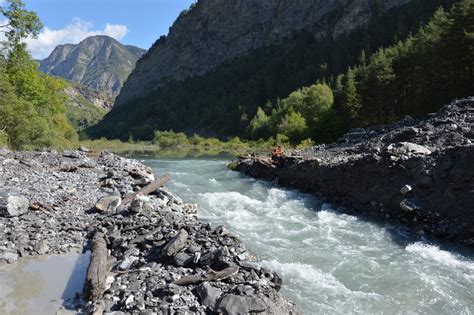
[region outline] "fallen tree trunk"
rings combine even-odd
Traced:
[[[106,286],[107,268],[107,257],[108,253],[105,239],[102,233],[96,233],[92,241],[92,246],[90,262],[88,267],[86,279],[84,287],[84,296],[87,301],[95,302],[101,298]]]
[[[134,200],[137,196],[146,195],[147,195],[151,193],[161,187],[167,182],[171,179],[170,175],[166,174],[154,181],[144,187],[137,192],[128,195],[124,197],[121,204],[122,206],[126,205]]]

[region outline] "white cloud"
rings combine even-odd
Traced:
[[[97,35],[107,35],[120,41],[128,32],[127,26],[115,24],[107,24],[103,30],[93,30],[94,25],[90,22],[84,21],[78,18],[75,18],[72,23],[61,29],[53,30],[45,26],[36,39],[28,38],[26,41],[28,48],[33,57],[37,59],[42,59],[47,57],[57,45],[64,44],[76,44],[78,43],[87,37]]]

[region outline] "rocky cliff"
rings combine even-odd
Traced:
[[[111,108],[113,104],[113,98],[105,95],[105,93],[80,85],[71,83],[63,90],[67,98],[65,103],[67,112],[65,112],[70,122],[78,129],[82,129],[98,123]]]
[[[93,36],[85,39],[77,45],[67,44],[56,47],[49,57],[40,61],[40,70],[45,73],[64,78],[68,80],[105,93],[108,97],[113,97],[117,96],[124,82],[135,66],[136,62],[145,51],[145,50],[132,46],[123,45],[111,37],[105,36]]]
[[[391,8],[403,5],[412,0],[246,0],[201,0],[180,15],[170,30],[169,35],[158,40],[144,57],[139,62],[127,81],[115,104],[120,105],[132,99],[145,96],[152,90],[169,80],[180,80],[190,77],[204,74],[225,61],[245,54],[260,47],[274,44],[301,30],[306,30],[318,37],[328,36],[337,37],[367,23],[373,15],[385,12]]]

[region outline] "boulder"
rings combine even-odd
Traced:
[[[162,252],[165,256],[172,257],[182,249],[185,247],[186,241],[188,237],[189,236],[187,231],[183,229],[181,229],[176,236],[171,239],[165,246],[162,251]]]
[[[227,314],[244,314],[265,312],[267,308],[263,300],[259,298],[255,297],[240,296],[231,294],[227,294],[219,302],[216,309],[218,313]]]
[[[209,282],[205,282],[196,287],[196,293],[200,300],[201,304],[206,306],[212,309],[214,308],[217,301],[222,294],[221,290],[212,286]]]
[[[121,197],[112,195],[102,197],[96,202],[95,206],[96,210],[100,211],[101,212],[113,212],[120,206],[121,202]]]
[[[28,199],[15,192],[11,191],[0,191],[0,216],[7,217],[14,217],[22,215],[28,212],[29,204]]]
[[[397,144],[396,145],[392,144],[388,146],[387,150],[392,154],[399,156],[411,153],[411,154],[428,155],[429,155],[433,152],[424,146],[409,142],[401,142]]]

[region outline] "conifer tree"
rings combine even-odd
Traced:
[[[359,113],[361,106],[360,98],[358,94],[355,82],[355,75],[353,70],[349,68],[349,69],[346,75],[343,90],[343,101],[344,107],[345,117],[350,123],[354,123],[358,119]]]

